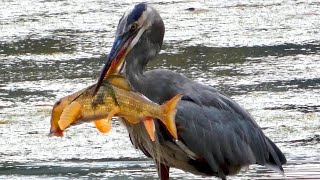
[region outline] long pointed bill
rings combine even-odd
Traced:
[[[144,27],[140,28],[138,32],[130,33],[126,35],[120,36],[117,37],[114,42],[113,46],[107,59],[107,61],[102,70],[93,94],[94,95],[96,94],[104,79],[108,78],[111,74],[116,74],[123,69],[125,59],[127,55],[133,47],[138,41],[141,36],[145,30]]]
[[[94,95],[96,94],[104,79],[110,76],[111,74],[116,73],[117,70],[120,65],[121,67],[121,63],[122,65],[125,58],[125,57],[128,53],[128,47],[132,40],[133,39],[129,37],[129,38],[118,37],[115,41],[111,50],[111,51],[103,68],[100,75],[94,91]]]

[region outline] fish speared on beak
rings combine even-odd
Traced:
[[[112,74],[117,74],[123,70],[126,56],[139,40],[142,35],[145,31],[145,27],[142,26],[142,27],[132,30],[126,32],[116,37],[109,55],[105,64],[102,70],[99,78],[94,91],[93,96],[95,95],[102,83],[104,79],[106,79]]]
[[[110,53],[104,66],[102,70],[94,91],[93,95],[95,95],[99,89],[102,84],[104,79],[108,78],[111,74],[115,74],[119,72],[120,72],[124,65],[124,61],[127,54],[128,54],[131,49],[129,46],[132,41],[134,37],[134,36],[125,37],[120,36],[118,37],[117,37],[114,43]]]

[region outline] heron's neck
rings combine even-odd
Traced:
[[[141,59],[140,61],[137,59],[130,59],[127,64],[126,69],[126,77],[128,80],[130,84],[134,89],[139,91],[139,88],[140,86],[143,82],[144,77],[143,73],[145,66],[145,64],[141,64]]]

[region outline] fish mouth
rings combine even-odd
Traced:
[[[50,130],[49,134],[47,135],[49,136],[53,136],[62,137],[63,135],[63,131],[61,130]]]

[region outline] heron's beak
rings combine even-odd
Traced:
[[[109,77],[111,74],[115,74],[119,72],[120,72],[123,67],[125,58],[130,51],[131,49],[130,45],[134,37],[135,36],[130,36],[128,37],[123,37],[125,38],[119,37],[117,38],[113,47],[112,48],[110,56],[110,59],[109,57],[106,64],[104,67],[101,75],[105,73],[104,78],[105,78]],[[119,43],[120,45],[120,46],[118,45]]]
[[[108,78],[111,74],[116,74],[120,72],[124,67],[124,62],[127,55],[137,42],[145,30],[143,26],[138,31],[121,36],[116,37],[109,55],[100,75],[99,79],[96,85],[96,87],[94,91],[94,95],[95,95],[102,83],[104,79]]]

